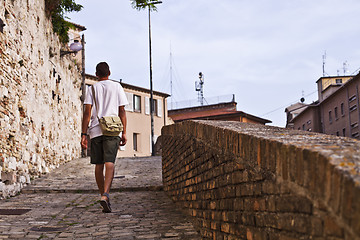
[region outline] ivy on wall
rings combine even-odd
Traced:
[[[72,12],[76,12],[80,11],[83,7],[82,5],[78,4],[75,3],[75,0],[45,0],[45,7],[46,15],[51,18],[52,23],[54,32],[58,34],[60,41],[65,44],[69,42],[68,31],[74,25],[69,22],[65,20],[67,18],[64,13]]]

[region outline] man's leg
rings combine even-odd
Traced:
[[[104,168],[104,164],[96,164],[95,169],[95,177],[97,185],[101,195],[104,193],[104,187],[105,185],[104,180],[104,176],[103,172]]]
[[[101,194],[105,193],[107,193],[109,194],[113,179],[114,175],[115,169],[114,163],[110,162],[106,162],[105,165],[105,175],[104,188],[102,189],[105,191]],[[106,196],[102,196],[102,199],[107,200],[108,200]]]

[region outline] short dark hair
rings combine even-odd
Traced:
[[[96,69],[96,76],[101,77],[106,77],[110,75],[110,71],[109,66],[106,62],[101,62],[97,64]]]

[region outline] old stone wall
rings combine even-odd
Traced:
[[[1,196],[5,197],[17,193],[25,183],[29,183],[30,179],[50,171],[61,163],[80,156],[80,148],[79,141],[80,137],[81,105],[80,97],[81,75],[72,57],[68,55],[60,57],[60,45],[57,35],[53,34],[51,22],[45,16],[44,1],[28,0],[22,1],[2,0],[0,4],[0,17],[5,23],[3,34],[0,31],[0,165],[1,169],[0,180],[0,188]]]
[[[290,240],[301,239],[360,239],[360,142],[353,139],[285,129],[246,123],[211,121],[190,121],[164,127],[162,131],[163,176],[164,188],[169,196],[192,217],[202,236],[209,239],[259,239],[263,240],[282,239]]]

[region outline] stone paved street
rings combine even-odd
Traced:
[[[1,209],[32,209],[23,215],[0,215],[0,239],[130,239],[201,239],[189,220],[161,190],[161,158],[157,157],[148,158],[129,158],[117,160],[113,190],[110,194],[113,212],[108,214],[102,213],[101,208],[98,202],[99,196],[93,174],[93,166],[88,163],[90,159],[84,158],[75,160],[65,164],[51,173],[34,181],[32,185],[27,186],[20,195],[6,200],[0,200]]]

